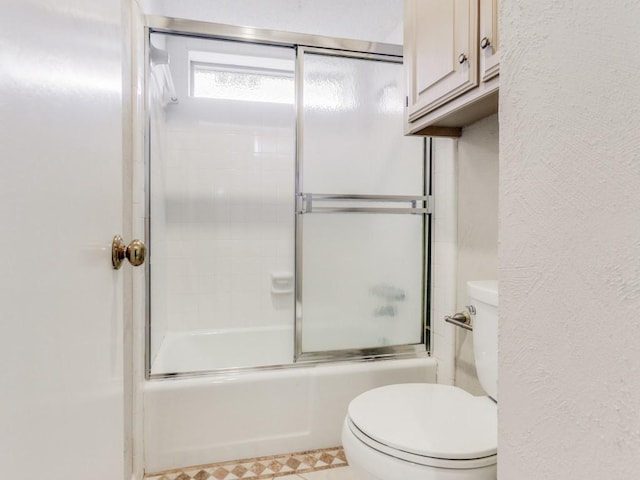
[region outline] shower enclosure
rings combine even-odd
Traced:
[[[401,49],[395,46],[353,41],[191,23],[188,32],[157,18],[147,30],[147,245],[147,374],[153,378],[185,373],[230,371],[288,366],[338,360],[411,355],[428,351],[428,255],[430,214],[430,162],[425,140],[402,136],[404,101]]]

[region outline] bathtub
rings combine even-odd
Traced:
[[[362,392],[375,387],[395,383],[436,381],[436,361],[426,356],[417,358],[308,365],[274,369],[205,375],[196,377],[175,377],[147,380],[144,389],[144,443],[146,472],[154,472],[196,465],[330,447],[340,445],[340,431],[349,401]],[[173,357],[166,359],[166,367],[171,361],[182,358],[178,346],[189,347],[193,342],[178,340],[170,350]],[[191,350],[183,353],[185,358],[193,359]],[[207,344],[206,339],[192,339],[197,343]],[[163,361],[161,348],[156,361]],[[233,349],[226,349],[225,355],[233,355]],[[232,336],[228,336],[225,345],[230,346]],[[224,340],[224,336],[218,336],[216,341]]]
[[[291,363],[293,356],[293,328],[289,326],[269,326],[265,327],[222,329],[210,331],[176,332],[167,333],[164,338],[152,363],[152,374],[162,374],[180,372],[194,372],[236,367],[251,367],[261,365],[282,365]]]

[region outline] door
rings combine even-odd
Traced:
[[[399,58],[352,54],[321,49],[299,48],[298,57],[298,189],[296,260],[296,349],[297,359],[343,358],[347,355],[361,356],[373,352],[397,353],[422,343],[424,330],[425,254],[428,202],[423,138],[402,136],[403,68]]]
[[[480,7],[480,75],[481,81],[485,82],[499,74],[499,64],[500,60],[499,47],[498,14],[498,0],[480,0]]]
[[[405,5],[405,57],[408,85],[408,121],[412,122],[431,111],[478,85],[477,45],[478,17],[478,0],[458,0],[445,2],[438,0],[406,0]]]
[[[295,117],[294,48],[153,32],[149,36],[150,63],[148,67],[148,165],[149,326],[149,375],[172,375],[178,373],[289,364],[293,358],[293,317]]]
[[[122,272],[111,268],[111,237],[122,232],[122,181],[123,129],[122,62],[123,42],[121,1],[112,0],[58,1],[35,0],[28,2],[4,2],[1,19],[0,130],[0,211],[2,263],[0,281],[0,385],[0,464],[4,478],[45,477],[54,480],[87,478],[105,480],[124,479],[123,336]]]

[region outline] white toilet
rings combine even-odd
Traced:
[[[357,480],[495,480],[497,456],[497,323],[498,281],[475,281],[467,283],[467,291],[476,313],[473,319],[473,336],[476,367],[480,383],[489,396],[476,397],[457,387],[433,384],[397,384],[373,389],[358,396],[350,403],[342,432],[342,440],[347,459]]]

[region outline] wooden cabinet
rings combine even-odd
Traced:
[[[408,101],[409,105],[408,120],[412,121],[478,85],[478,70],[472,66],[477,65],[478,53],[478,25],[477,21],[478,7],[477,0],[412,0],[407,2],[410,6],[405,33],[405,62],[408,69],[409,79]]]
[[[480,41],[480,81],[486,82],[499,74],[499,45],[498,22],[498,0],[480,0],[480,31],[479,35]]]
[[[463,126],[497,111],[498,74],[499,70],[499,40],[497,28],[497,0],[405,0],[404,7],[404,58],[407,81],[407,97],[405,121],[405,133],[412,134],[442,136],[459,136]]]

